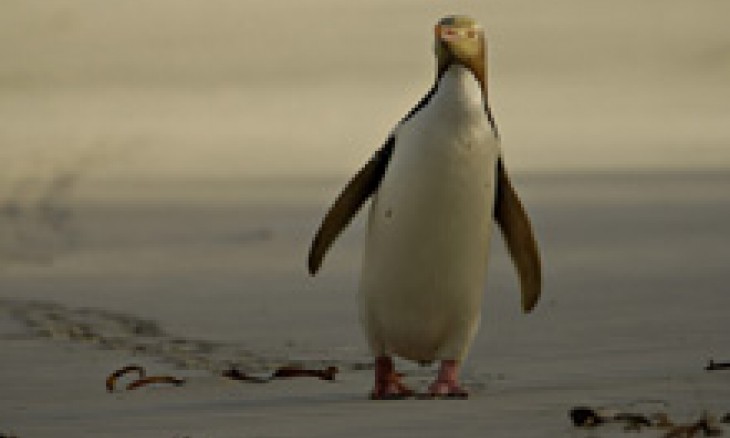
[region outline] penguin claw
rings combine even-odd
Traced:
[[[380,356],[376,358],[375,371],[376,376],[374,388],[370,395],[370,399],[375,400],[396,400],[408,398],[414,396],[415,392],[403,384],[400,379],[402,375],[396,372],[391,358],[387,356]]]
[[[431,395],[430,397],[431,399],[452,400],[465,400],[469,397],[468,393],[464,392],[455,392],[453,393],[441,394],[435,395]]]
[[[386,384],[377,385],[371,393],[369,398],[372,400],[400,400],[409,398],[415,395],[415,392],[398,381],[383,382]]]
[[[436,381],[430,386],[425,398],[436,399],[467,399],[469,395],[468,391],[464,389],[455,382]]]
[[[371,400],[404,400],[409,398],[414,394],[406,393],[382,393],[380,394],[373,392],[369,395]]]

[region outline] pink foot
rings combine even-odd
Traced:
[[[414,392],[403,384],[400,380],[400,375],[395,372],[392,360],[389,356],[376,357],[375,376],[375,386],[369,397],[374,400],[393,399],[402,399],[414,395]]]
[[[443,360],[437,378],[429,387],[428,395],[431,397],[440,398],[467,398],[469,393],[458,384],[458,362],[454,360]]]

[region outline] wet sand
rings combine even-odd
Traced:
[[[303,265],[310,234],[343,180],[283,182],[234,181],[150,186],[147,197],[191,184],[198,188],[183,199],[108,203],[96,195],[110,191],[103,183],[79,187],[76,199],[63,204],[68,216],[52,246],[36,245],[34,258],[11,258],[7,250],[0,276],[0,315],[4,360],[1,432],[29,436],[88,434],[107,436],[333,436],[343,435],[438,436],[456,431],[466,436],[622,436],[619,426],[593,432],[574,430],[566,414],[575,405],[603,406],[649,413],[663,411],[680,420],[691,420],[703,411],[723,413],[730,398],[727,371],[706,372],[708,359],[726,360],[728,340],[726,271],[730,234],[727,230],[730,178],[720,173],[616,174],[586,175],[515,175],[517,184],[533,216],[545,257],[546,284],[545,294],[534,315],[520,315],[516,279],[499,239],[494,240],[482,327],[463,373],[472,395],[468,401],[403,401],[380,403],[366,400],[372,378],[365,341],[357,322],[355,295],[363,222],[357,221],[330,253],[321,276],[310,280]],[[260,376],[291,362],[311,367],[334,365],[340,369],[336,383],[304,378],[254,385],[222,379],[219,372],[231,364]],[[189,380],[182,388],[162,385],[108,395],[103,382],[110,371],[131,363],[143,364],[152,374],[169,374]],[[423,390],[434,370],[399,362],[412,385]],[[136,193],[139,182],[116,183],[117,194]],[[28,221],[12,223],[6,215],[3,229],[33,225]]]

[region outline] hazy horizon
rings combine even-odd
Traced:
[[[449,2],[380,1],[346,5],[330,0],[299,2],[161,0],[102,3],[68,0],[52,3],[4,2],[0,7],[0,186],[83,167],[85,175],[136,178],[228,178],[306,176],[337,176],[353,172],[380,144],[392,126],[427,90],[433,78],[432,25],[440,16],[451,13],[469,13],[485,26],[489,40],[490,99],[501,131],[507,163],[514,172],[557,172],[633,170],[730,170],[730,30],[726,23],[730,5],[719,2],[585,2],[567,0],[545,4],[538,1]]]

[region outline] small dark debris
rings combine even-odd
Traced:
[[[330,366],[324,369],[307,369],[297,366],[284,366],[277,368],[271,375],[264,377],[252,376],[245,373],[232,366],[232,367],[222,372],[222,376],[233,380],[244,381],[255,383],[266,383],[276,379],[282,379],[298,377],[315,377],[322,380],[335,381],[335,376],[338,372],[338,367]]]
[[[705,370],[710,371],[726,370],[730,370],[730,362],[716,362],[711,359],[708,364],[705,368]]]
[[[110,374],[106,380],[106,388],[108,392],[113,392],[115,388],[116,381],[121,377],[126,374],[132,372],[138,372],[138,380],[147,376],[143,367],[136,365],[129,365],[117,370]]]
[[[244,381],[255,383],[266,383],[272,379],[268,378],[263,378],[249,375],[237,369],[237,368],[232,367],[222,372],[222,376],[233,380]]]
[[[172,376],[151,376],[138,379],[128,384],[126,388],[128,390],[133,390],[146,385],[159,383],[172,384],[176,386],[181,386],[186,382],[182,379],[176,378]]]
[[[593,409],[586,407],[576,407],[570,410],[570,417],[574,425],[578,427],[594,427],[598,425],[603,423],[604,421]]]
[[[626,430],[641,430],[642,427],[651,427],[652,425],[651,421],[645,416],[640,414],[626,413],[620,413],[615,415],[613,419],[617,421],[626,423]]]
[[[330,366],[322,370],[314,370],[291,366],[283,366],[276,370],[272,375],[272,379],[277,378],[307,377],[315,377],[322,380],[333,381],[335,380],[335,376],[338,371],[338,367]]]
[[[184,380],[171,376],[147,376],[145,369],[138,365],[128,365],[110,374],[106,381],[106,388],[108,392],[112,392],[115,390],[116,382],[122,376],[131,372],[135,372],[138,374],[138,378],[127,385],[125,390],[133,390],[146,385],[159,383],[172,384],[178,387],[186,382]]]
[[[665,413],[657,413],[648,417],[642,414],[628,413],[618,413],[611,415],[601,414],[599,410],[581,406],[571,409],[570,418],[575,426],[592,428],[608,422],[625,423],[624,431],[639,431],[645,427],[666,430],[662,438],[689,438],[694,437],[700,432],[707,437],[721,436],[724,432],[719,426],[715,417],[704,412],[698,421],[685,424],[675,425]],[[730,414],[726,414],[720,422],[730,421]]]
[[[704,436],[709,437],[722,436],[724,431],[716,425],[713,417],[712,417],[706,413],[702,415],[699,421],[692,423],[677,426],[668,431],[662,438],[690,438],[696,436],[698,432],[702,432]]]

